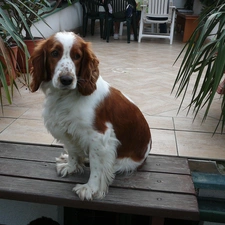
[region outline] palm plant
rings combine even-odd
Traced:
[[[215,94],[223,76],[225,69],[225,59],[224,61],[225,51],[225,4],[224,0],[209,0],[211,1],[202,0],[203,4],[206,3],[200,15],[197,27],[188,41],[180,53],[177,59],[181,57],[184,54],[181,65],[174,83],[173,92],[177,84],[176,97],[182,96],[181,107],[189,89],[190,80],[194,78],[194,84],[192,92],[192,97],[188,107],[189,107],[188,113],[192,107],[195,117],[205,106],[205,110],[203,120],[205,120],[208,114],[209,110],[214,98]],[[218,125],[222,123],[222,133],[225,123],[225,95],[222,95],[221,108],[221,112]]]
[[[33,39],[33,37],[31,31],[31,26],[38,20],[42,20],[44,23],[43,15],[48,14],[55,10],[62,0],[57,0],[55,5],[49,10],[43,10],[50,6],[49,2],[46,0],[3,0],[1,1],[1,5],[5,12],[10,16],[11,20],[16,25],[17,29],[17,33],[19,34],[26,39]],[[48,25],[47,23],[44,24]],[[40,30],[39,33],[41,34]]]
[[[2,99],[3,93],[4,93],[7,100],[10,105],[12,102],[13,91],[15,86],[18,91],[18,88],[15,82],[13,77],[13,73],[15,73],[15,69],[13,64],[12,61],[11,47],[12,41],[19,47],[23,49],[27,58],[28,58],[29,52],[28,54],[27,48],[21,37],[18,33],[17,31],[17,27],[15,25],[9,17],[6,11],[5,12],[1,6],[0,11],[0,58],[1,56],[0,65],[0,82],[4,89],[0,89],[0,98],[1,106],[3,106]],[[10,77],[9,78],[9,83],[7,83],[6,76]]]
[[[12,100],[14,87],[18,88],[12,74],[15,73],[15,68],[13,68],[12,62],[10,54],[10,47],[13,42],[25,53],[25,57],[26,69],[27,73],[21,73],[20,76],[22,77],[21,81],[23,84],[28,86],[29,84],[28,62],[29,54],[26,44],[24,43],[24,39],[33,39],[31,31],[31,27],[37,20],[41,20],[47,25],[42,17],[42,16],[51,12],[55,10],[61,2],[63,0],[57,0],[55,5],[49,10],[43,10],[50,5],[47,0],[1,0],[0,5],[0,64],[0,82],[3,87],[3,89],[0,88],[0,101],[2,107],[2,97],[4,93],[9,104],[11,104]],[[7,84],[6,79],[6,73],[9,77],[9,84]],[[71,0],[67,0],[68,4],[72,4]],[[40,35],[42,33],[39,31]]]
[[[4,40],[0,37],[0,55],[2,60],[0,60],[0,82],[3,87],[6,98],[10,104],[12,103],[11,98],[11,97],[13,94],[13,93],[9,91],[8,84],[5,74],[9,74],[9,85],[12,87],[12,86],[14,82],[12,75],[14,68],[11,59],[8,49],[5,45],[5,44]],[[1,105],[3,105],[2,100],[2,89],[0,89],[0,97]],[[12,91],[13,89],[11,88],[11,89]]]

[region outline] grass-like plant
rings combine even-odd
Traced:
[[[3,96],[5,97],[9,104],[11,104],[13,95],[14,87],[18,90],[18,88],[15,81],[13,76],[16,72],[14,66],[12,62],[12,58],[13,56],[11,50],[11,46],[12,42],[24,50],[26,56],[28,59],[29,54],[27,50],[27,48],[20,35],[15,24],[12,20],[8,15],[6,11],[1,8],[0,9],[0,57],[1,55],[0,64],[0,81],[2,88],[0,88],[0,100],[2,109],[3,111]],[[8,78],[9,84],[7,81],[6,76],[8,76]]]
[[[0,102],[3,110],[3,96],[5,96],[9,104],[11,104],[13,95],[14,88],[18,89],[18,88],[12,74],[15,73],[15,69],[12,64],[12,58],[10,55],[10,46],[12,43],[16,44],[19,48],[23,50],[25,54],[25,58],[27,73],[22,73],[19,75],[23,78],[21,80],[24,85],[29,85],[28,61],[29,55],[26,44],[24,43],[24,39],[33,39],[31,31],[31,25],[35,26],[35,22],[38,20],[42,20],[46,25],[48,25],[41,16],[50,13],[56,9],[61,2],[61,0],[57,0],[55,5],[51,9],[48,0],[1,0],[0,5],[0,54],[1,58],[0,63],[0,82],[2,86],[0,89]],[[9,82],[7,85],[6,74],[9,78]],[[71,0],[67,0],[68,4],[72,4]],[[42,35],[40,30],[39,33]]]
[[[204,106],[204,115],[203,120],[205,120],[207,116],[217,90],[225,71],[225,4],[224,0],[216,0],[209,2],[209,0],[200,15],[197,27],[188,41],[180,53],[177,59],[183,56],[182,62],[173,86],[173,92],[177,85],[176,97],[182,96],[181,107],[185,98],[188,94],[187,90],[188,90],[191,79],[194,79],[194,86],[192,92],[192,97],[188,106],[189,108],[188,113],[192,107],[195,117]],[[216,129],[221,122],[222,126],[222,133],[225,123],[225,95],[221,95],[222,100],[221,103],[221,112],[218,125],[217,125]]]

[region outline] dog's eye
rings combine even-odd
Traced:
[[[75,54],[74,59],[76,60],[80,59],[81,55],[80,57],[80,54],[76,53],[78,54]]]
[[[51,53],[51,56],[55,58],[59,56],[59,52],[57,50],[53,50]]]

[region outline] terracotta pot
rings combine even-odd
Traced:
[[[10,79],[12,76],[14,80],[17,76],[16,74],[17,58],[18,50],[18,46],[14,45],[12,46],[11,46],[9,51],[9,55],[11,59],[12,65],[12,72],[10,76],[7,72],[6,70],[6,80],[8,85],[10,85]],[[0,61],[3,62],[3,63],[6,67],[6,63],[4,58],[2,57],[4,56],[0,56]]]
[[[17,67],[20,72],[24,73],[28,72],[26,70],[26,66],[25,55],[22,49],[19,48],[18,51],[17,57],[18,67]],[[27,46],[28,51],[30,55],[33,53],[35,46],[36,48],[37,43],[41,42],[44,39],[42,38],[34,38],[34,40],[24,40],[24,42]],[[30,65],[29,68],[30,70]]]

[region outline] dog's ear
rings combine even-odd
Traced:
[[[40,86],[40,85],[42,82],[43,81],[47,81],[49,80],[47,75],[46,64],[46,52],[45,47],[47,43],[47,40],[44,40],[38,44],[34,50],[29,61],[30,65],[31,63],[31,68],[30,73],[33,79],[30,85],[30,90],[33,92],[37,91]]]
[[[95,55],[92,51],[89,43],[83,42],[82,45],[83,57],[81,62],[81,66],[78,75],[78,81],[77,83],[79,92],[83,95],[89,95],[93,93],[95,91],[96,87],[96,83],[99,76],[99,71],[98,64],[99,66],[99,61]]]

